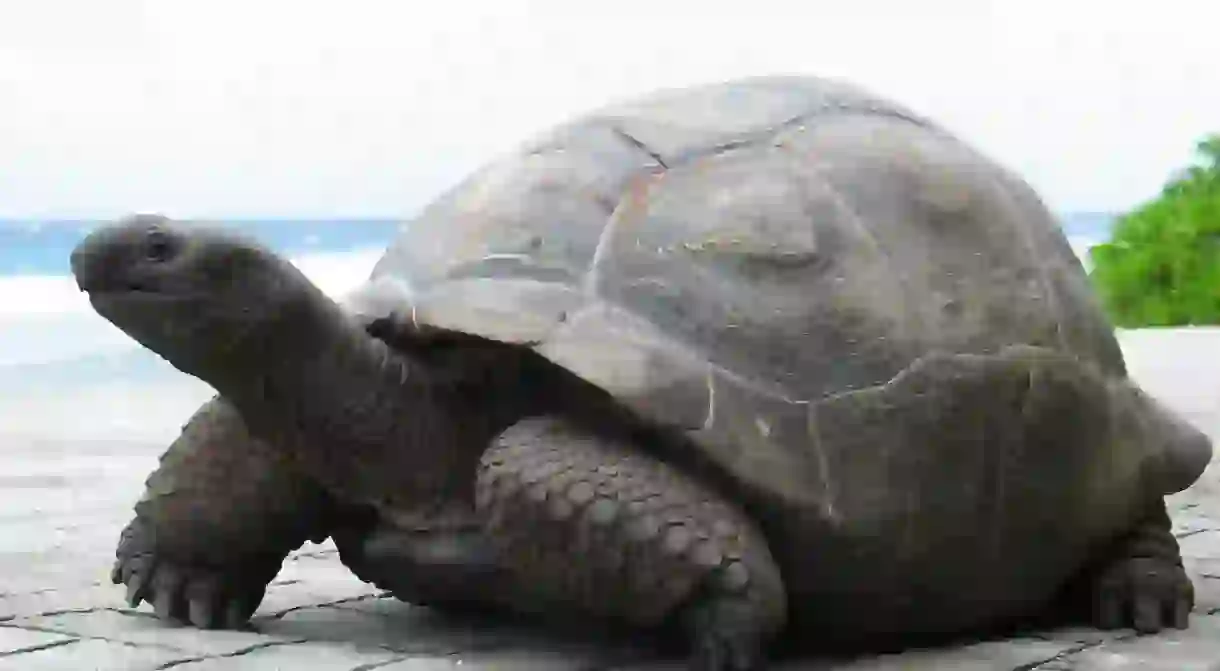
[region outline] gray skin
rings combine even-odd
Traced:
[[[189,521],[149,496],[120,547],[116,577],[164,615],[209,624],[241,621],[282,555],[308,537],[332,535],[355,573],[410,601],[566,616],[569,612],[651,628],[672,620],[688,628],[697,669],[754,669],[780,632],[823,644],[869,645],[1003,626],[1075,604],[1099,626],[1186,627],[1193,599],[1163,499],[1195,482],[1211,457],[1211,442],[1129,381],[1116,340],[1060,230],[1028,186],[927,120],[846,84],[811,78],[757,78],[663,93],[584,116],[481,171],[435,202],[395,240],[363,289],[341,307],[285,261],[251,240],[215,229],[138,216],[92,232],[73,254],[73,271],[98,312],[144,345],[221,392],[225,431],[178,441],[192,466],[161,465],[185,490],[199,485],[190,469],[254,459],[272,487],[245,487],[252,517],[301,507],[294,527],[276,515],[238,522],[221,512]],[[167,527],[209,525],[211,537],[229,539],[224,553],[188,551]],[[200,487],[199,506],[215,498]]]

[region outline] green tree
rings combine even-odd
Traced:
[[[1092,247],[1090,258],[1093,266],[1091,278],[1108,313],[1118,326],[1130,328],[1140,327],[1220,324],[1220,135],[1211,135],[1196,144],[1198,161],[1172,177],[1156,198],[1139,206],[1116,221],[1109,242]]]

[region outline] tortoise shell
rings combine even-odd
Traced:
[[[850,84],[811,77],[763,77],[659,92],[592,112],[542,135],[471,175],[406,224],[350,304],[365,314],[409,313],[414,322],[526,346],[606,391],[642,418],[686,433],[685,450],[721,471],[762,526],[783,571],[793,613],[829,635],[868,636],[897,631],[942,632],[1035,610],[1102,545],[1146,516],[1148,497],[1184,488],[1199,477],[1211,454],[1210,442],[1130,384],[1115,335],[1055,219],[1027,184],[926,118]]]
[[[810,409],[822,399],[883,384],[930,352],[987,353],[1015,344],[1048,347],[1087,360],[1113,375],[1125,375],[1122,354],[1078,261],[1054,218],[1026,184],[916,113],[846,83],[811,77],[760,77],[657,93],[590,113],[529,142],[470,176],[405,225],[376,267],[362,294],[413,308],[416,321],[508,342],[530,343],[539,353],[610,392],[638,413],[664,424],[683,427],[710,457],[743,480],[787,498],[819,497],[808,483]]]

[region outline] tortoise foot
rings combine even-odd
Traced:
[[[1170,523],[1164,504],[1160,503],[1148,521],[1117,546],[1114,558],[1104,562],[1092,578],[1093,622],[1098,628],[1109,629],[1131,626],[1141,634],[1156,633],[1166,628],[1186,629],[1189,625],[1189,616],[1194,604],[1194,589],[1191,579],[1183,567],[1178,545],[1171,531]]]
[[[1193,605],[1193,585],[1183,567],[1161,558],[1134,557],[1116,561],[1099,575],[1095,587],[1096,612],[1095,625],[1103,629],[1114,629],[1130,624],[1140,633],[1156,633],[1165,628],[1187,629],[1189,624],[1189,615]]]
[[[153,551],[143,526],[137,517],[124,529],[111,576],[112,583],[126,585],[126,601],[133,609],[145,601],[152,605],[157,617],[163,620],[208,629],[244,629],[264,597],[268,580],[261,579],[269,571],[243,564],[224,570],[213,567],[193,566],[173,561]]]

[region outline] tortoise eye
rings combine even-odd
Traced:
[[[156,262],[163,262],[169,260],[173,255],[173,247],[171,239],[169,235],[161,230],[153,229],[148,232],[145,241],[145,255],[148,260]]]

